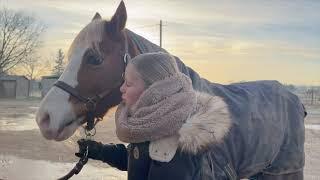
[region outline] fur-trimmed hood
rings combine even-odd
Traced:
[[[151,158],[163,162],[169,162],[174,156],[177,149],[181,149],[181,151],[190,153],[195,154],[200,151],[205,149],[209,146],[213,144],[219,143],[228,133],[232,123],[230,113],[227,105],[222,98],[218,96],[214,96],[204,93],[200,92],[196,92],[197,100],[197,104],[195,112],[191,115],[183,125],[179,131],[177,135],[172,136],[155,141],[151,142],[149,146],[149,153]]]

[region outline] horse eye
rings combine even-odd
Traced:
[[[100,65],[102,62],[101,58],[94,56],[88,56],[87,60],[87,64],[94,65]]]

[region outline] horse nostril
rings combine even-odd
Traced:
[[[45,113],[40,122],[40,126],[46,129],[49,127],[50,123],[50,117],[48,113]]]

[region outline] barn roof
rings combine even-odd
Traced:
[[[22,78],[26,80],[30,80],[25,76],[17,75],[3,75],[5,76],[0,76],[0,80],[16,80],[20,78]]]

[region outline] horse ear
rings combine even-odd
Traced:
[[[92,20],[92,21],[96,20],[101,19],[101,16],[97,11]]]
[[[121,1],[114,15],[113,16],[110,21],[112,28],[116,34],[117,33],[118,33],[125,28],[125,26],[127,18],[127,14],[125,5],[123,1]]]

